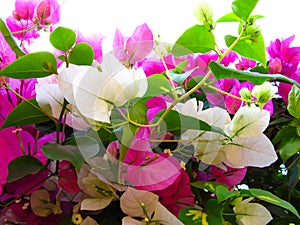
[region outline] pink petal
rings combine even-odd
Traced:
[[[127,40],[126,44],[126,48],[131,64],[133,64],[144,59],[152,50],[154,46],[153,35],[147,24],[143,24],[139,26],[138,26],[131,37]]]

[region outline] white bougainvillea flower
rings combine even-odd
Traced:
[[[226,126],[226,131],[230,136],[247,137],[251,137],[259,135],[267,128],[270,120],[270,112],[268,111],[255,106],[247,107],[249,106],[244,106],[239,108],[239,109],[234,116],[231,122],[231,123]]]
[[[249,107],[247,106],[241,107],[237,112],[231,121],[230,117],[227,111],[217,107],[211,108],[201,111],[197,110],[197,104],[196,100],[190,100],[174,108],[176,110],[182,114],[192,116],[205,122],[212,126],[222,129],[231,139],[220,134],[210,131],[188,130],[182,135],[181,139],[196,140],[192,143],[195,151],[194,155],[204,163],[206,164],[220,166],[224,163],[233,168],[241,168],[247,166],[265,167],[277,160],[277,156],[274,147],[268,138],[263,133],[269,123],[270,117],[270,113],[266,110],[262,110],[258,107],[254,106]]]
[[[146,191],[142,190],[137,190],[133,188],[129,187],[128,188],[125,193],[121,196],[120,201],[120,206],[123,212],[129,216],[123,218],[122,225],[144,225],[148,224],[153,225],[158,224],[155,222],[159,221],[159,224],[168,225],[170,224],[175,225],[183,225],[183,223],[181,222],[170,212],[158,201],[159,196],[151,192]],[[135,217],[144,218],[141,220],[136,220],[131,217]]]
[[[146,76],[142,68],[136,69],[128,69],[115,59],[111,54],[107,54],[104,58],[100,68],[72,65],[68,68],[64,70],[60,76],[60,87],[64,90],[66,90],[66,97],[68,101],[73,102],[76,107],[82,115],[90,119],[103,122],[110,122],[110,114],[114,105],[118,107],[124,105],[127,101],[136,97],[140,97],[144,95],[148,86]]]
[[[222,149],[226,154],[227,162],[225,163],[231,167],[238,168],[242,168],[246,166],[261,167],[269,166],[269,165],[277,160],[277,155],[275,151],[274,147],[270,140],[262,133],[257,136],[244,138],[238,137],[233,138],[232,142],[225,145]]]
[[[252,95],[257,98],[257,102],[263,106],[271,99],[272,99],[277,91],[277,87],[276,87],[269,82],[264,82],[263,84],[254,86],[254,87],[252,90]]]
[[[256,203],[250,203],[250,201],[254,198],[250,198],[242,201],[236,205],[233,209],[235,214],[236,214],[236,218],[239,225],[263,225],[267,224],[273,219],[270,213],[265,207],[260,204]]]
[[[52,112],[50,114],[50,115],[57,119],[58,119],[61,113],[63,107],[64,101],[65,96],[57,83],[47,83],[47,81],[43,81],[41,78],[36,86],[36,99],[41,109],[46,113]],[[90,127],[83,119],[78,113],[76,107],[75,109],[72,105],[68,105],[66,111],[65,109],[66,118],[65,116],[66,120],[65,123],[69,126],[77,130],[85,130],[89,128]]]

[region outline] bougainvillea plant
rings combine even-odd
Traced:
[[[60,6],[56,0],[16,0],[15,9],[6,20],[0,19],[0,219],[0,224],[57,224],[128,225],[233,224],[253,225],[274,224],[300,224],[299,210],[300,192],[299,176],[300,170],[300,81],[299,75],[300,47],[291,47],[294,36],[281,40],[277,39],[266,46],[257,21],[264,16],[251,14],[259,0],[236,0],[232,2],[232,11],[215,21],[210,5],[204,2],[194,8],[197,24],[184,31],[174,44],[160,43],[146,23],[137,26],[131,35],[124,35],[120,29],[116,29],[111,52],[102,53],[102,44],[105,40],[101,33],[90,36],[59,25],[60,15]],[[237,36],[225,35],[226,49],[221,49],[216,42],[213,28],[229,22],[238,29]],[[42,32],[48,32],[53,51],[30,52],[30,47]]]

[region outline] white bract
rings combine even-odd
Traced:
[[[147,89],[148,85],[145,74],[141,68],[137,69],[127,69],[111,55],[109,54],[104,57],[100,71],[98,68],[90,66],[83,66],[71,65],[59,74],[59,78],[60,88],[66,91],[66,99],[70,102],[72,102],[83,116],[98,121],[110,123],[110,113],[114,106],[123,106],[127,101],[136,97],[140,97],[144,95]]]
[[[188,130],[182,135],[182,139],[196,140],[193,143],[195,151],[195,156],[206,164],[220,166],[224,163],[231,167],[240,168],[247,166],[265,167],[277,160],[277,155],[271,142],[263,133],[269,124],[270,116],[270,111],[262,110],[258,107],[252,106],[251,107],[245,106],[240,108],[231,121],[231,119],[227,111],[221,108],[216,107],[201,111],[195,111],[197,108],[197,102],[194,100],[190,100],[183,105],[179,104],[179,107],[173,108],[182,114],[192,116],[205,122],[212,126],[222,129],[229,137],[229,138],[217,133],[210,131],[204,131]]]
[[[251,203],[249,202],[253,199],[251,198],[244,200],[238,204],[233,208],[235,215],[236,213],[236,218],[239,225],[263,225],[267,224],[273,219],[270,213],[265,207],[260,204],[256,203]]]

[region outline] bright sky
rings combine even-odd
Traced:
[[[60,25],[74,29],[80,30],[83,34],[102,33],[106,38],[104,42],[104,49],[110,49],[116,27],[120,28],[124,35],[128,36],[132,34],[136,26],[146,22],[155,35],[160,34],[162,41],[172,44],[188,28],[196,24],[197,22],[193,15],[194,6],[201,0],[189,0],[185,1],[179,0],[151,0],[147,1],[137,0],[59,0],[62,4],[62,13]],[[298,4],[299,0],[260,0],[254,13],[260,14],[266,16],[260,22],[266,45],[276,38],[286,38],[296,33],[296,38],[293,44],[295,46],[300,46],[300,25],[299,27],[300,16]],[[230,11],[231,4],[232,0],[206,0],[212,7],[214,15],[214,19],[217,19]],[[225,47],[223,36],[226,34],[236,34],[237,26],[236,22],[225,25],[221,23],[216,26],[215,34],[218,42],[221,47]],[[0,0],[0,15],[3,20],[13,11],[15,0]],[[40,51],[50,47],[45,44],[45,40],[41,40],[35,44]]]

